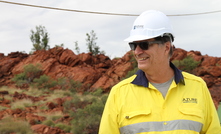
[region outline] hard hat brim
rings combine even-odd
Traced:
[[[139,41],[144,40],[150,39],[156,37],[154,36],[150,36],[152,37],[148,36],[138,35],[133,35],[135,36],[131,36],[125,39],[124,41],[129,42]]]

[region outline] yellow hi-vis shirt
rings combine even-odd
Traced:
[[[201,78],[188,73],[182,72],[179,70],[171,63],[171,66],[174,70],[175,74],[174,79],[172,83],[169,88],[168,92],[165,98],[162,95],[154,86],[149,83],[145,76],[144,71],[143,73],[140,69],[137,74],[129,78],[122,81],[113,87],[110,93],[105,106],[101,121],[99,130],[99,134],[221,134],[221,129],[220,124],[216,110],[210,94],[205,82]]]

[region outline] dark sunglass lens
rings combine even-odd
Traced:
[[[129,44],[129,45],[131,49],[131,50],[135,50],[137,45],[138,44],[132,42],[130,43]]]
[[[148,42],[141,42],[140,41],[139,46],[142,50],[147,50],[149,45]]]

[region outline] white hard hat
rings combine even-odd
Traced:
[[[144,11],[141,15],[138,16],[134,22],[132,29],[130,33],[130,36],[124,40],[130,42],[143,40],[150,39],[155,37],[162,36],[165,34],[171,34],[173,39],[173,33],[172,28],[170,24],[170,22],[167,16],[163,13],[159,11],[154,10]]]

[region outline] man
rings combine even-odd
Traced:
[[[205,82],[201,78],[179,70],[169,61],[172,54],[172,44],[174,37],[168,17],[159,11],[151,10],[143,13],[136,19],[130,34],[130,37],[125,40],[128,41],[131,48],[137,61],[139,70],[135,75],[122,81],[113,87],[107,100],[101,121],[99,134],[161,134],[221,134],[220,124],[216,110],[213,103],[212,99]]]

